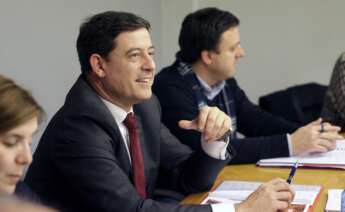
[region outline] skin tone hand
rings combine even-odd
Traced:
[[[208,142],[213,141],[219,140],[231,127],[231,120],[229,116],[220,110],[216,107],[211,107],[205,106],[200,109],[198,116],[193,120],[182,120],[178,123],[181,128],[189,130],[196,130],[202,133],[203,139]]]
[[[320,117],[319,119],[308,124],[296,130],[291,136],[292,147],[293,151],[293,155],[304,155],[312,153],[320,153],[329,151],[335,149],[336,145],[336,140],[343,139],[343,138],[339,133],[341,129],[340,127],[332,125],[326,122],[323,123],[324,131],[320,133],[322,120]]]
[[[279,210],[283,210],[287,208],[292,201],[294,197],[295,193],[290,186],[285,180],[276,178],[262,185],[255,191],[244,201],[240,203],[235,205],[236,212],[257,212],[261,211],[270,212],[275,212]]]

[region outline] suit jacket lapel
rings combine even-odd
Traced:
[[[80,76],[78,80],[75,84],[66,98],[73,104],[79,104],[82,102],[85,107],[81,108],[87,112],[89,116],[101,123],[106,130],[109,134],[113,142],[113,149],[115,153],[114,157],[119,161],[119,165],[125,172],[127,174],[131,177],[131,166],[129,157],[122,137],[119,128],[116,123],[112,115],[106,106],[95,91],[93,89],[84,78],[85,77]],[[90,111],[98,111],[91,114]]]
[[[117,144],[113,144],[118,146],[118,148],[121,148],[121,152],[126,154],[124,154],[124,158],[121,159],[123,163],[119,164],[124,166],[122,167],[125,171],[128,176],[131,176],[132,173],[131,172],[130,156],[128,155],[127,150],[125,146],[125,142],[122,137],[121,133],[118,126],[114,120],[113,128],[113,132],[114,132],[112,136],[114,137],[114,142],[117,142]]]

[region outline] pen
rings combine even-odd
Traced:
[[[325,131],[324,126],[324,122],[321,122],[320,127],[320,133],[323,133]]]
[[[292,180],[292,179],[294,176],[298,167],[298,161],[299,163],[298,159],[292,168],[289,174],[287,181],[287,183],[291,184]]]

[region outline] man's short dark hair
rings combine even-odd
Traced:
[[[217,8],[205,8],[189,14],[188,14],[183,21],[182,26],[179,37],[179,43],[180,49],[179,56],[186,62],[191,64],[197,61],[200,57],[203,50],[217,50],[218,43],[221,37],[222,33],[233,27],[239,26],[239,20],[236,16],[229,12],[221,10]]]
[[[90,56],[95,53],[100,54],[103,58],[107,59],[108,54],[117,46],[114,40],[119,34],[123,32],[134,31],[143,28],[150,30],[150,25],[148,21],[136,15],[129,13],[123,12],[107,11],[93,16],[86,20],[80,27],[79,35],[77,41],[77,50],[82,72],[84,74],[88,73],[91,69],[91,66],[89,62]]]

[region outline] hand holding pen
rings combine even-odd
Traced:
[[[333,150],[336,146],[336,141],[343,138],[339,135],[340,127],[329,124],[331,123],[324,122],[321,118],[308,124],[298,129],[293,133],[291,135],[292,151],[292,155],[304,155],[316,153],[321,153]]]
[[[297,170],[299,163],[298,159],[292,168],[287,179],[287,183],[291,184],[293,178]]]

